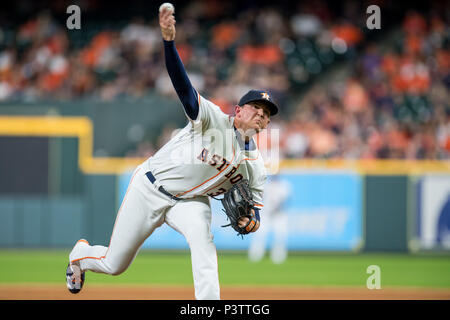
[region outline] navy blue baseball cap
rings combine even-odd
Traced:
[[[278,113],[278,108],[277,106],[272,99],[271,95],[266,91],[260,90],[251,90],[248,92],[239,100],[238,105],[242,106],[251,102],[259,102],[264,103],[269,109],[271,117],[272,116]]]

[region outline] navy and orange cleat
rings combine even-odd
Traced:
[[[66,270],[66,277],[67,287],[69,291],[73,294],[79,293],[81,290],[83,286],[85,278],[85,272],[82,272],[80,268],[76,263],[74,264],[69,263]]]

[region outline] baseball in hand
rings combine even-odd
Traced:
[[[175,10],[174,6],[173,5],[173,4],[166,2],[167,3],[163,3],[159,8],[159,12],[163,12],[161,11],[165,8],[172,12],[176,11]]]

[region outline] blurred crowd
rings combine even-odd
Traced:
[[[282,149],[287,157],[382,158],[419,159],[449,159],[450,151],[450,75],[449,26],[435,13],[427,16],[411,11],[406,16],[401,27],[401,34],[396,40],[396,45],[384,51],[377,43],[368,43],[356,60],[350,76],[342,81],[312,88],[299,103],[290,120],[282,124],[283,133],[281,141],[285,145]]]
[[[237,5],[223,1],[208,1],[196,0],[176,11],[177,26],[176,45],[194,87],[204,96],[219,105],[225,113],[232,113],[236,102],[250,87],[269,90],[282,107],[280,116],[272,120],[271,128],[280,128],[280,154],[287,158],[375,158],[444,159],[450,155],[450,115],[449,96],[450,75],[449,24],[436,10],[425,13],[413,11],[406,14],[395,46],[383,47],[383,43],[365,39],[365,12],[352,1],[346,1],[345,14],[335,17],[327,1],[317,0],[298,4],[292,12],[286,13],[272,7],[250,7],[237,10]],[[58,23],[49,12],[41,12],[16,28],[14,45],[3,46],[0,52],[0,101],[68,100],[89,98],[113,101],[122,97],[140,98],[150,93],[177,98],[165,68],[162,42],[157,19],[133,18],[121,27],[100,29],[90,39],[75,43],[73,35],[82,31],[69,31],[64,24]],[[338,56],[352,53],[349,77],[331,82],[313,82]],[[149,156],[170,138],[172,128],[167,127],[155,141],[144,141],[126,156]],[[305,94],[298,96],[299,88],[312,84]],[[236,15],[223,15],[234,10]]]

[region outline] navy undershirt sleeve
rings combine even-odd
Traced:
[[[255,214],[256,219],[259,221],[260,221],[260,217],[259,210],[261,209],[254,208]]]
[[[183,64],[176,49],[174,41],[169,41],[163,40],[164,44],[165,60],[166,66],[169,76],[188,117],[193,120],[196,120],[199,112],[199,108],[197,92],[193,87],[189,79]]]

